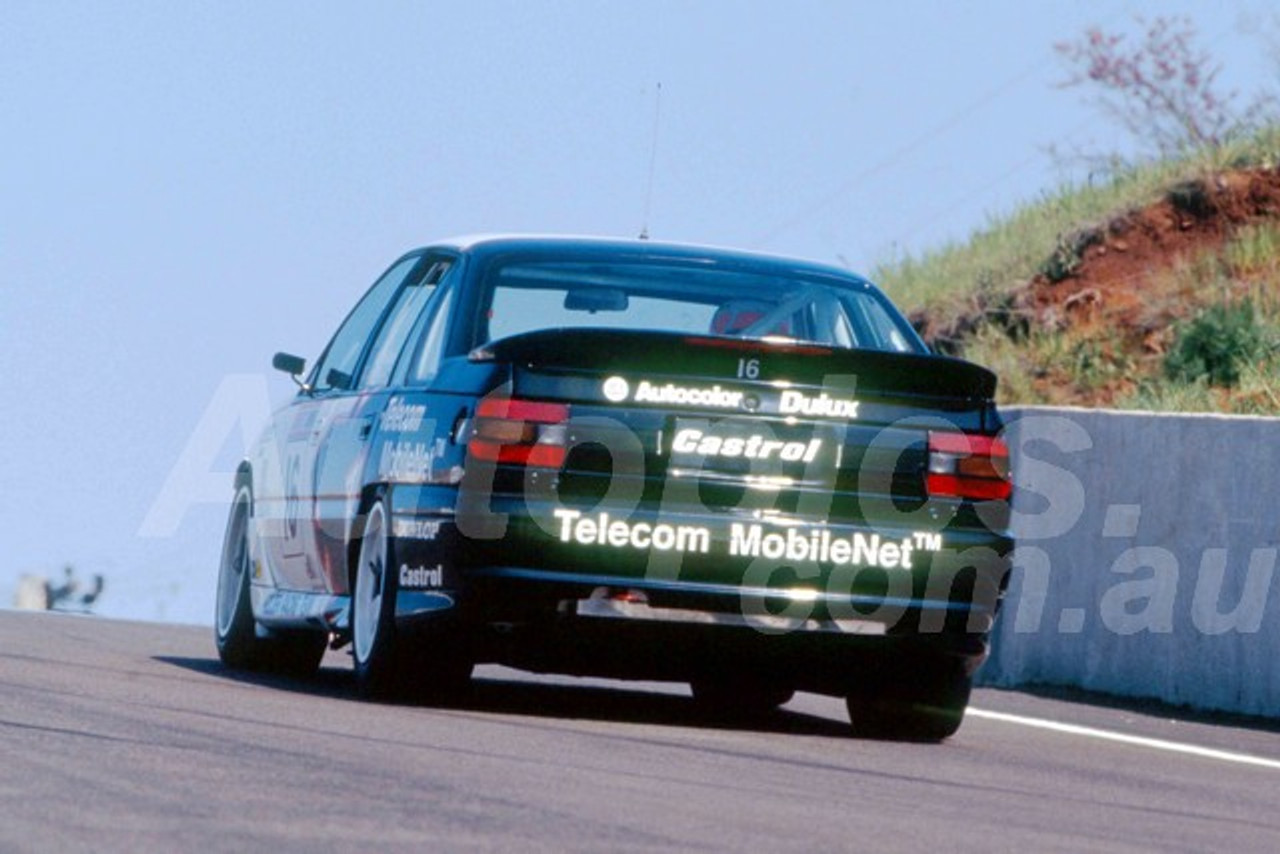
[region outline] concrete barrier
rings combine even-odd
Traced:
[[[1280,419],[1202,415],[1175,415],[1029,407],[1007,411],[1015,481],[1015,569],[1005,611],[994,638],[992,655],[978,677],[982,683],[1000,686],[1054,684],[1254,715],[1280,716],[1280,583],[1273,583],[1280,546]]]

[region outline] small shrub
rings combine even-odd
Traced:
[[[1179,183],[1171,188],[1168,193],[1168,198],[1177,210],[1197,219],[1208,219],[1216,213],[1215,205],[1206,185],[1202,178]]]
[[[1065,280],[1073,274],[1079,266],[1082,260],[1073,245],[1060,238],[1054,251],[1045,261],[1041,267],[1040,271],[1048,281],[1055,284]]]
[[[1056,284],[1072,276],[1083,261],[1084,253],[1090,246],[1101,241],[1102,235],[1096,228],[1059,235],[1053,253],[1041,264],[1040,271],[1049,282]]]
[[[1086,389],[1098,389],[1117,379],[1131,375],[1134,369],[1130,359],[1124,355],[1124,347],[1118,336],[1103,340],[1094,338],[1078,339],[1071,342],[1067,361],[1073,381],[1080,387]]]
[[[1265,339],[1252,300],[1246,299],[1236,303],[1221,303],[1210,306],[1179,330],[1174,346],[1165,359],[1165,372],[1172,379],[1193,383],[1203,379],[1212,385],[1232,387],[1239,382],[1243,367],[1258,357],[1264,349]]]

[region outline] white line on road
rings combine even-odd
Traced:
[[[1129,735],[1122,733],[1040,719],[978,709],[970,707],[967,714],[981,718],[1099,739],[1213,759],[1280,770],[1280,761],[1270,759],[1165,740]]]

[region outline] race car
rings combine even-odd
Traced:
[[[760,713],[786,703],[797,690],[845,697],[856,733],[941,741],[958,729],[1008,580],[1011,480],[992,372],[964,361],[933,354],[878,288],[839,268],[741,251],[636,240],[510,236],[449,239],[398,258],[360,299],[309,372],[302,358],[280,352],[273,361],[300,387],[238,468],[220,565],[216,610],[216,647],[227,666],[303,674],[315,671],[326,649],[350,644],[358,692],[365,697],[444,701],[464,691],[475,664],[493,662],[539,672],[687,682],[698,704],[722,714]]]

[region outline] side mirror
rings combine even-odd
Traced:
[[[273,357],[272,365],[275,369],[289,374],[303,393],[311,394],[311,388],[300,378],[306,368],[306,362],[304,358],[278,351]]]
[[[272,364],[275,369],[294,376],[299,376],[305,371],[306,361],[304,358],[281,352],[277,352],[273,358]]]

